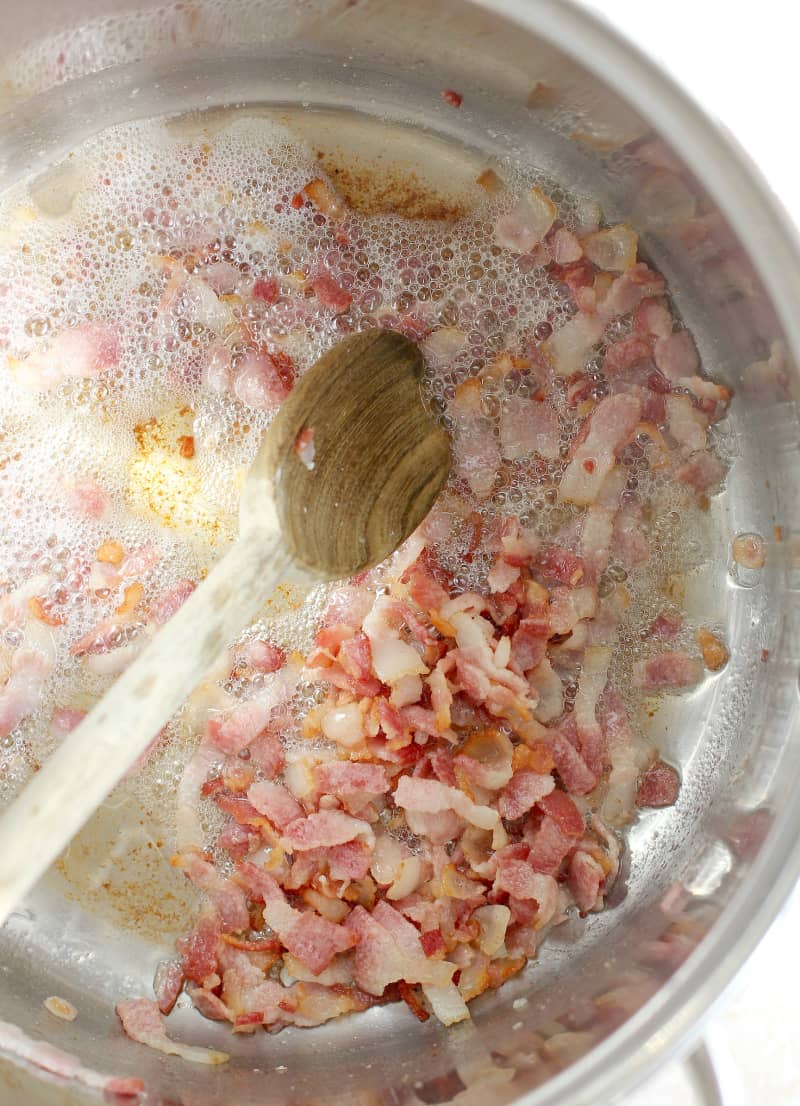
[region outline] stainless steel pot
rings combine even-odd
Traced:
[[[108,878],[79,879],[80,865],[54,870],[0,934],[0,1018],[26,1035],[0,1030],[1,1083],[9,1101],[76,1102],[92,1096],[97,1073],[143,1076],[153,1103],[444,1103],[598,1104],[613,1100],[687,1043],[709,1008],[767,928],[793,885],[800,866],[798,671],[800,660],[800,486],[796,356],[800,348],[800,255],[793,231],[751,164],[662,73],[602,23],[563,0],[404,0],[320,0],[177,4],[162,19],[163,34],[147,42],[137,0],[82,0],[66,5],[28,0],[24,8],[4,0],[3,76],[12,75],[26,43],[45,35],[62,35],[46,52],[50,74],[33,86],[0,84],[0,186],[54,160],[89,133],[121,119],[237,104],[272,105],[325,146],[421,170],[452,182],[487,155],[513,156],[602,199],[607,218],[629,218],[642,233],[646,250],[671,281],[677,305],[694,333],[708,370],[737,392],[724,435],[733,461],[725,492],[709,505],[716,541],[708,548],[706,564],[684,582],[691,612],[725,626],[733,655],[725,670],[692,695],[661,706],[652,722],[652,735],[683,771],[684,785],[676,808],[642,816],[629,834],[625,872],[604,914],[562,927],[523,975],[473,1004],[474,1022],[450,1031],[415,1024],[398,1008],[382,1008],[315,1030],[236,1040],[186,1008],[174,1013],[175,1033],[188,1041],[225,1044],[235,1057],[224,1071],[212,1073],[151,1053],[123,1037],[112,1009],[119,996],[147,993],[155,963],[175,935],[148,918],[147,882],[138,812],[112,804],[83,841],[83,877],[98,863]],[[31,1051],[26,1041],[48,1041],[78,1058],[80,1068],[61,1084],[18,1057]],[[768,566],[757,578],[730,565],[729,538],[746,530],[769,538]],[[74,1023],[55,1024],[42,1012],[41,999],[55,992],[73,1001],[81,1013]],[[443,87],[465,93],[460,112],[442,103]],[[124,14],[123,32],[87,21]]]

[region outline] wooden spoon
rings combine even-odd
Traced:
[[[0,819],[0,925],[129,769],[231,641],[255,615],[276,586],[292,571],[303,585],[350,576],[387,558],[424,518],[447,477],[450,460],[449,437],[428,416],[419,391],[423,360],[416,346],[396,332],[372,330],[349,337],[322,356],[299,381],[272,422],[246,480],[241,499],[239,539],[158,635],[47,761]],[[313,439],[313,461],[306,444]]]

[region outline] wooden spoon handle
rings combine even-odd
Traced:
[[[246,532],[209,574],[205,582],[185,603],[76,729],[69,734],[0,819],[0,925],[140,756],[229,643],[254,616],[273,588],[288,576],[293,563],[277,530]]]

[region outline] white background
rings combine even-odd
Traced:
[[[800,0],[585,0],[672,74],[715,119],[722,123],[748,152],[799,225],[800,216]],[[800,897],[798,893],[710,1018],[708,1030],[712,1051],[720,1060],[724,1106],[798,1106],[800,1102],[800,962],[797,939],[800,934]],[[672,1064],[632,1097],[624,1106],[692,1106],[701,1102],[680,1065]]]

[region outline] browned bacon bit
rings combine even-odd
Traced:
[[[700,648],[706,668],[715,672],[723,668],[729,659],[729,652],[720,639],[705,628],[699,628],[696,634],[696,639]]]
[[[639,807],[663,807],[672,805],[676,801],[680,787],[680,777],[674,768],[659,759],[644,775],[639,785],[636,796],[636,802]]]
[[[761,650],[761,659],[762,663],[767,663],[770,654],[768,649],[765,648]]]
[[[407,1005],[418,1021],[425,1023],[431,1016],[420,1000],[417,986],[410,986],[402,980],[397,984],[399,994],[403,1002]]]
[[[192,459],[195,455],[195,441],[192,435],[178,436],[178,443],[180,456],[185,459]]]
[[[443,101],[451,107],[458,108],[462,105],[463,97],[459,92],[449,89],[444,89],[441,94]]]
[[[735,562],[743,567],[754,570],[761,569],[766,561],[766,545],[763,538],[755,533],[744,533],[737,535],[732,544],[732,555]]]

